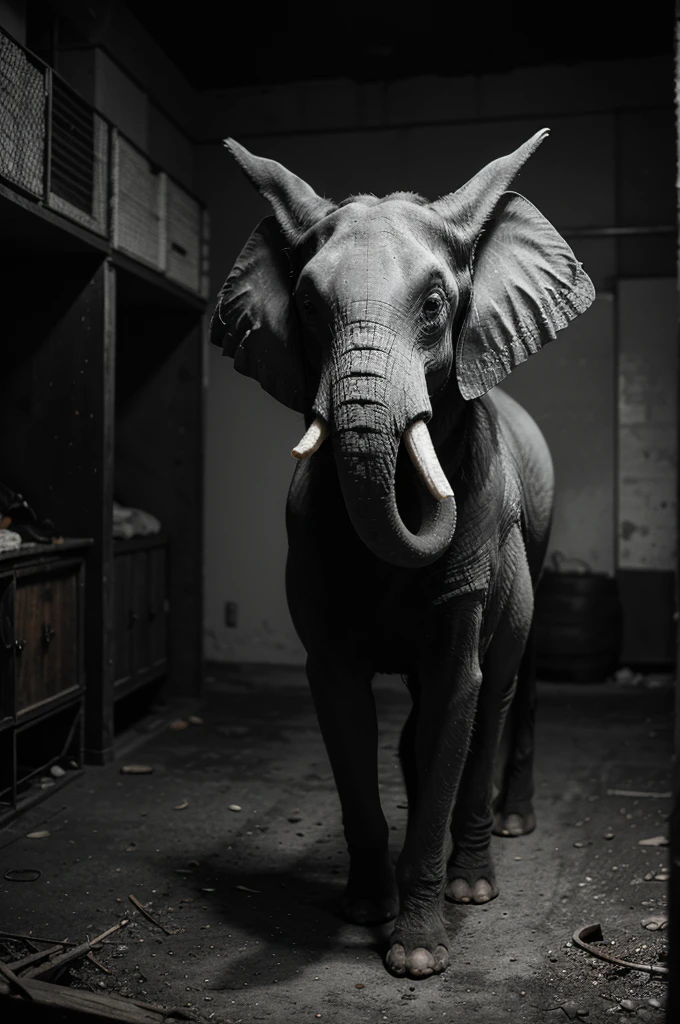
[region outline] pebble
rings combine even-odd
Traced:
[[[203,725],[203,719],[197,715],[193,714],[188,716],[188,722],[193,725]]]
[[[612,840],[615,838],[615,834],[611,831],[607,831],[604,835],[603,838],[606,840]]]
[[[648,1000],[648,1004],[650,1007],[657,1008],[661,1008],[661,1004],[659,1000],[655,998],[651,998]]]
[[[66,773],[64,768],[57,764],[55,764],[50,767],[50,773],[54,778],[58,778],[63,777]]]
[[[240,805],[236,804],[231,804],[227,806],[229,810],[235,812],[239,812],[243,809]]]
[[[629,1011],[634,1011],[636,1008],[636,1004],[633,1000],[627,999],[622,999],[619,1004],[622,1009]]]
[[[26,837],[32,839],[40,839],[48,837],[51,833],[47,830],[41,830],[28,833]]]

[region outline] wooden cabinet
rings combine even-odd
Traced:
[[[78,687],[81,683],[79,657],[79,609],[81,562],[73,561],[63,564],[58,562],[47,570],[40,568],[17,571],[14,601],[15,664],[15,708],[19,713]]]
[[[93,539],[86,555],[88,600],[85,608],[86,758],[97,765],[112,759],[121,708],[144,701],[142,691],[128,703],[124,697],[148,680],[150,694],[158,683],[168,698],[194,699],[201,694],[203,627],[202,604],[203,456],[205,375],[205,300],[199,296],[199,279],[206,276],[207,221],[204,209],[157,167],[134,182],[135,152],[117,133],[112,165],[105,142],[113,128],[84,106],[55,75],[13,43],[20,80],[29,82],[40,116],[36,138],[25,128],[25,91],[9,84],[8,101],[19,112],[0,155],[0,242],[12,256],[3,270],[3,330],[0,339],[0,478],[67,536]],[[71,621],[76,583],[66,569],[41,582],[38,574],[14,572],[0,559],[0,721],[23,722],[79,695],[81,660],[65,622]],[[142,509],[159,519],[169,543],[128,548],[113,541],[113,497],[124,505]],[[145,247],[146,218],[134,238],[134,205],[149,193],[157,223],[151,253]],[[87,123],[87,145],[69,149],[68,126]],[[101,196],[112,198],[112,239],[102,218]],[[16,749],[0,749],[0,773],[6,758],[18,765]],[[36,289],[36,265],[51,266]],[[20,175],[22,157],[35,169]],[[78,172],[76,186],[64,170]]]
[[[159,537],[142,538],[116,542],[114,554],[115,636],[114,652],[114,689],[117,698],[164,674],[167,668],[167,633],[166,624],[169,605],[166,568],[168,548],[167,540]]]
[[[84,664],[85,559],[90,541],[70,539],[59,546],[27,544],[17,551],[0,555],[0,821],[51,793],[55,786],[71,779],[82,765],[85,687]]]

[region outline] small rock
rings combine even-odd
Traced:
[[[645,881],[649,881],[654,879],[654,875],[652,872],[648,872],[643,876]]]
[[[175,731],[180,731],[188,728],[189,722],[183,719],[177,719],[170,723],[169,728]]]
[[[653,876],[655,880],[664,882],[669,881],[670,877],[670,873],[667,871],[663,871]]]
[[[627,1011],[631,1012],[636,1010],[636,1004],[633,1000],[629,999],[624,999],[620,1001],[619,1006],[623,1009]]]
[[[354,987],[357,989],[362,989],[366,986],[365,985],[361,983],[357,983]]]
[[[287,818],[288,822],[293,823],[298,823],[303,819],[300,817],[296,816],[292,816]]]
[[[236,804],[230,804],[229,806],[228,804],[228,809],[233,812],[239,812],[243,809],[240,805]]]
[[[123,774],[138,775],[145,774],[149,774],[153,772],[153,767],[141,764],[128,764],[121,766],[120,772]]]
[[[669,845],[669,841],[668,838],[662,835],[652,837],[638,840],[638,845],[656,847]]]
[[[188,716],[188,722],[193,725],[203,725],[203,718],[197,715],[193,714]]]
[[[50,831],[46,830],[33,831],[35,832],[28,833],[26,837],[32,839],[42,839],[50,836]]]
[[[66,773],[64,768],[57,764],[55,764],[50,767],[50,773],[54,778],[58,778],[63,777]]]
[[[653,1008],[661,1008],[661,1003],[658,999],[654,998],[650,998],[648,1001],[648,1005]]]
[[[580,849],[580,848],[584,848],[590,845],[590,841],[575,841],[573,844],[574,847]]]
[[[609,830],[604,834],[603,838],[609,841],[614,839],[615,837],[615,833],[614,833],[610,830]]]
[[[652,931],[665,930],[668,923],[668,918],[666,914],[654,914],[647,917],[641,921],[642,926],[648,930]]]

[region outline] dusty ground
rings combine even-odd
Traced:
[[[283,671],[213,677],[200,724],[161,733],[125,759],[154,767],[151,775],[122,775],[120,762],[94,769],[0,832],[1,927],[10,931],[81,940],[129,915],[131,924],[97,954],[111,975],[86,962],[72,981],[193,1010],[197,1020],[220,1023],[260,1021],[393,1022],[563,1022],[579,1013],[591,1024],[621,1016],[661,1022],[665,1015],[648,1000],[664,1002],[665,981],[611,967],[570,945],[574,929],[599,920],[610,951],[636,961],[663,963],[665,932],[644,930],[641,920],[665,908],[666,884],[651,877],[667,868],[667,848],[638,846],[638,840],[666,833],[670,800],[610,795],[614,789],[661,793],[670,787],[671,690],[614,685],[543,684],[539,692],[537,832],[521,839],[493,839],[502,894],[485,907],[447,907],[454,964],[444,975],[417,982],[389,977],[381,961],[389,928],[370,930],[346,924],[335,913],[346,864],[336,795],[301,672]],[[376,684],[383,726],[380,755],[384,802],[398,851],[405,819],[404,794],[394,754],[408,699],[401,680],[382,676]],[[4,881],[4,872],[15,867],[39,867],[43,876],[32,884]],[[134,894],[175,935],[167,935],[132,907],[127,896]],[[26,838],[33,830],[48,830],[45,839]]]

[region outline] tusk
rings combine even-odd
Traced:
[[[453,496],[453,491],[438,460],[427,426],[422,420],[418,420],[407,428],[403,436],[409,456],[418,473],[430,492],[437,500],[442,501]]]
[[[299,460],[306,459],[316,452],[328,435],[329,431],[327,425],[321,417],[316,417],[296,447],[291,452],[292,457]]]

